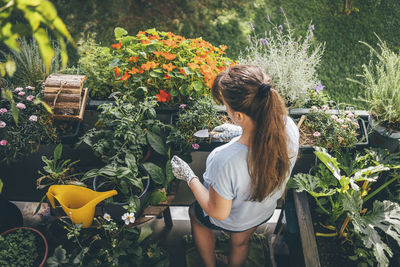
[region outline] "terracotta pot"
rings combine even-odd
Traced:
[[[46,261],[48,254],[48,244],[46,239],[44,235],[38,230],[34,228],[30,227],[15,227],[17,228],[13,228],[6,231],[1,234],[2,236],[6,236],[6,235],[15,231],[19,229],[23,229],[25,230],[32,231],[39,236],[43,242],[44,248],[44,253],[43,258],[38,266],[41,267],[45,266]]]

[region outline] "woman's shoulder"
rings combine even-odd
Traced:
[[[218,147],[211,152],[208,158],[208,160],[212,160],[214,162],[218,162],[218,165],[224,165],[228,163],[246,161],[248,147],[238,142],[236,141],[238,140],[233,139],[232,141],[219,147]]]

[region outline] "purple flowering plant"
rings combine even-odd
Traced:
[[[38,149],[41,143],[46,142],[54,142],[57,137],[55,129],[52,123],[51,116],[41,104],[38,104],[40,95],[36,89],[30,86],[25,87],[19,87],[6,89],[2,89],[2,97],[0,100],[0,163],[4,163],[9,164],[19,160]]]
[[[284,10],[281,6],[280,12],[284,19],[284,23],[275,23],[268,14],[265,21],[267,25],[266,29],[262,31],[261,26],[250,24],[251,32],[248,38],[249,42],[248,46],[242,51],[239,57],[239,64],[248,64],[260,66],[264,71],[270,75],[275,88],[284,99],[287,105],[293,107],[304,107],[305,103],[310,99],[309,91],[314,90],[321,91],[323,86],[317,76],[317,71],[324,49],[324,44],[319,43],[314,37],[314,31],[318,28],[310,22],[305,35],[296,35],[292,29]],[[263,32],[263,34],[258,34],[258,32]],[[257,32],[253,29],[256,28]]]

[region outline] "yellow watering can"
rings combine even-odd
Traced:
[[[103,200],[107,198],[117,194],[117,190],[113,190],[104,192],[97,192],[87,188],[79,186],[71,185],[51,185],[46,194],[49,201],[53,208],[55,208],[55,204],[54,197],[59,202],[62,207],[64,211],[70,218],[73,223],[78,224],[82,224],[83,229],[91,226],[93,219],[96,205]]]

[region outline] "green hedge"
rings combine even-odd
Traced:
[[[398,49],[400,42],[400,1],[386,0],[353,0],[353,6],[360,11],[353,11],[348,17],[344,12],[344,0],[261,0],[251,1],[229,0],[212,1],[178,0],[167,1],[159,0],[138,0],[134,1],[112,0],[83,1],[77,0],[53,0],[61,17],[75,38],[80,39],[95,34],[95,39],[105,45],[110,45],[113,40],[113,27],[121,26],[127,29],[129,33],[133,34],[140,30],[154,27],[163,31],[170,31],[188,37],[201,37],[215,45],[224,44],[228,46],[227,55],[234,60],[239,54],[240,50],[244,49],[247,43],[247,36],[250,32],[249,22],[253,23],[258,34],[269,28],[265,15],[270,14],[272,22],[279,24],[283,24],[283,17],[280,11],[280,6],[284,9],[293,28],[300,32],[307,30],[311,20],[315,27],[315,39],[326,43],[326,47],[319,71],[319,76],[327,91],[336,101],[352,103],[361,107],[360,101],[353,100],[363,95],[359,86],[348,82],[346,78],[355,78],[357,73],[361,73],[361,65],[369,61],[369,50],[357,41],[362,40],[374,45],[377,43],[374,32],[378,34],[392,49]],[[77,61],[73,59],[71,64]]]

